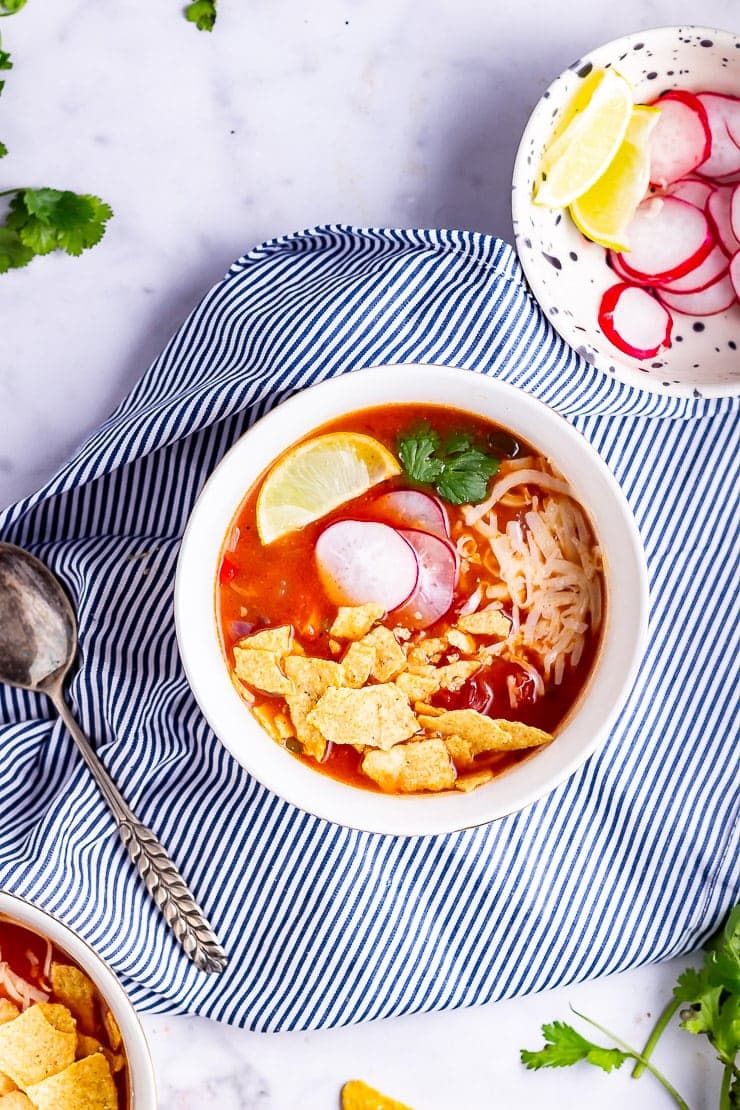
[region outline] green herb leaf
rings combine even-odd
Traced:
[[[185,14],[188,21],[195,23],[198,29],[202,31],[212,31],[217,16],[216,7],[216,0],[194,0],[194,2],[188,4],[185,10]]]
[[[19,265],[24,265],[35,255],[42,255],[60,249],[72,255],[79,255],[83,250],[93,246],[103,237],[107,220],[113,215],[110,207],[95,196],[45,188],[17,190],[13,195],[3,229],[7,255],[4,270]],[[24,261],[9,261],[10,257],[22,258]],[[24,248],[19,253],[18,243]]]
[[[500,460],[475,445],[474,437],[467,433],[451,433],[441,444],[438,435],[427,423],[400,437],[398,443],[398,454],[406,473],[413,481],[433,485],[440,496],[451,504],[475,503],[484,500],[487,494],[489,480],[498,470]]]
[[[0,17],[8,16],[14,14],[24,7],[27,0],[0,0]]]
[[[23,267],[28,264],[34,255],[33,251],[25,245],[16,231],[7,227],[0,226],[0,273],[5,273],[10,269]]]
[[[589,1041],[568,1024],[556,1021],[542,1026],[542,1030],[546,1043],[543,1049],[536,1051],[521,1050],[521,1059],[527,1068],[535,1070],[545,1067],[567,1067],[584,1060],[608,1072],[620,1067],[630,1055],[616,1048],[606,1048]]]
[[[5,144],[0,141],[0,158],[4,157],[7,155],[8,151],[7,146],[6,148]]]
[[[11,55],[7,52],[0,49],[0,70],[9,70],[13,68],[13,64],[11,60]]]

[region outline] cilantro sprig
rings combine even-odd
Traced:
[[[216,4],[216,0],[194,0],[185,7],[185,15],[187,20],[196,24],[198,30],[212,32],[217,17]]]
[[[628,1059],[635,1060],[632,1076],[637,1079],[646,1068],[654,1075],[682,1110],[688,1110],[688,1106],[671,1084],[653,1065],[650,1058],[657,1043],[673,1016],[680,1010],[680,1026],[689,1033],[707,1035],[723,1068],[719,1110],[740,1110],[740,1070],[736,1064],[740,1047],[740,903],[730,912],[723,928],[706,947],[702,968],[687,968],[679,977],[671,1000],[661,1014],[642,1051],[638,1052],[593,1020],[575,1011],[580,1017],[610,1037],[619,1047],[606,1047],[589,1041],[568,1023],[554,1022],[541,1027],[546,1043],[539,1051],[521,1050],[521,1059],[527,1068],[564,1067],[585,1061],[608,1072],[620,1067]]]
[[[452,504],[476,503],[485,499],[488,489],[488,481],[498,470],[501,461],[478,446],[474,437],[467,433],[454,433],[441,440],[439,434],[427,423],[423,423],[399,437],[397,445],[398,455],[405,472],[412,481],[433,486],[440,497]]]
[[[27,265],[35,255],[44,255],[58,249],[76,257],[99,242],[105,231],[105,224],[113,214],[111,208],[97,196],[47,188],[8,189],[1,196],[12,196],[4,225],[0,225],[0,273]]]
[[[6,17],[16,13],[23,7],[24,7],[27,0],[0,0],[0,17]]]

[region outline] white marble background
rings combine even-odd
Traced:
[[[574,59],[599,43],[636,29],[681,21],[740,30],[739,0],[308,0],[222,0],[214,34],[199,33],[181,17],[181,0],[30,0],[22,12],[0,22],[3,45],[15,59],[0,104],[0,136],[11,152],[0,164],[0,188],[46,185],[99,194],[116,212],[102,244],[79,259],[53,255],[0,278],[0,507],[38,486],[125,394],[207,286],[240,254],[266,237],[328,221],[367,224],[472,228],[510,238],[509,183],[514,154],[528,113],[550,80]],[[682,966],[683,960],[597,983],[473,1011],[414,1017],[330,1033],[257,1036],[192,1018],[146,1018],[165,1110],[213,1107],[281,1110],[334,1108],[342,1080],[363,1075],[421,1110],[590,1106],[656,1110],[671,1103],[651,1081],[591,1071],[525,1073],[518,1062],[518,1048],[538,1046],[541,1021],[568,1017],[568,1000],[639,1042]],[[697,1038],[676,1032],[659,1056],[694,1110],[717,1106],[718,1070]]]

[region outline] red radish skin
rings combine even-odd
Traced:
[[[403,527],[431,533],[445,539],[449,537],[449,519],[444,505],[435,497],[417,490],[397,490],[380,496],[370,503],[369,508],[377,518],[398,527]]]
[[[714,185],[709,182],[691,178],[687,178],[673,184],[668,190],[669,194],[696,206],[701,210],[705,210],[707,201],[714,189]]]
[[[740,172],[740,148],[733,138],[740,125],[740,100],[735,97],[717,93],[705,92],[697,95],[706,112],[711,133],[711,150],[708,157],[699,168],[701,175],[712,178]]]
[[[687,293],[700,291],[724,275],[727,271],[729,263],[726,255],[719,245],[715,245],[709,255],[700,265],[674,281],[656,283],[655,287],[658,291],[663,290],[675,293]]]
[[[714,190],[707,202],[707,213],[718,241],[728,256],[732,256],[740,247],[740,239],[733,234],[731,209],[735,188],[732,186],[720,186]]]
[[[315,546],[316,563],[322,583],[330,600],[339,605],[359,605],[371,602],[380,604],[388,611],[402,605],[415,591],[419,574],[419,565],[413,548],[395,528],[379,522],[347,519],[333,522],[319,536]]]
[[[732,193],[730,205],[730,223],[732,232],[736,240],[740,241],[740,185],[736,185]]]
[[[457,562],[455,550],[449,542],[431,534],[414,530],[401,530],[400,534],[414,550],[419,568],[418,580],[415,590],[405,603],[391,614],[392,619],[403,626],[414,629],[428,628],[443,616],[452,605],[456,580]]]
[[[626,239],[630,244],[629,252],[619,253],[619,262],[628,275],[653,283],[679,278],[703,262],[714,246],[714,238],[706,215],[693,205],[672,196],[650,197],[641,203],[626,230]]]
[[[730,263],[729,270],[729,276],[733,286],[737,300],[740,302],[740,250],[733,257]]]
[[[702,164],[711,155],[712,135],[705,107],[695,94],[681,90],[671,90],[652,105],[660,109],[659,119],[650,137],[650,179],[653,184],[663,187],[679,180]]]
[[[669,346],[672,327],[672,318],[666,308],[646,289],[626,283],[620,283],[607,289],[602,298],[598,316],[599,325],[607,339],[621,351],[635,358],[642,359],[653,357],[662,349]]]
[[[640,285],[649,286],[651,283],[649,279],[640,279],[630,274],[621,264],[620,259],[620,254],[608,249],[607,258],[608,263],[616,275],[623,281],[633,285]]]
[[[671,311],[675,311],[685,315],[696,316],[712,316],[727,310],[736,302],[736,292],[728,273],[699,292],[680,294],[663,291],[658,291],[659,298]]]

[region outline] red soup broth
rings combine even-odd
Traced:
[[[325,594],[313,552],[319,535],[333,520],[379,520],[373,504],[382,493],[403,489],[428,489],[402,474],[390,478],[314,522],[263,546],[257,531],[256,504],[267,470],[247,493],[231,525],[223,547],[216,589],[216,609],[222,649],[233,676],[235,646],[245,637],[264,628],[290,625],[308,655],[336,661],[330,629],[338,608]],[[457,690],[441,690],[430,699],[432,705],[444,710],[472,708],[493,718],[516,721],[553,733],[562,725],[583,692],[598,651],[603,618],[598,629],[588,627],[577,664],[567,663],[559,682],[547,681],[538,693],[530,674],[515,661],[500,657],[491,660]],[[372,436],[397,456],[398,438],[425,422],[442,437],[461,432],[474,435],[476,442],[500,459],[502,467],[522,465],[530,458],[546,462],[529,443],[486,418],[444,406],[416,404],[394,404],[358,411],[327,422],[298,443],[332,432],[355,432]],[[349,744],[330,744],[321,763],[301,753],[289,740],[284,744],[296,757],[330,777],[370,790],[380,789],[360,769],[362,754]],[[495,576],[483,565],[462,559],[451,608],[435,625],[413,635],[413,640],[439,636],[452,625],[477,588],[489,586]],[[532,748],[518,751],[485,753],[476,758],[475,769],[491,768],[496,775],[533,754]],[[512,504],[497,505],[498,526],[502,530],[510,520],[522,523],[529,505],[514,497]],[[250,689],[247,700],[260,712],[278,712],[284,701]],[[462,507],[445,503],[452,541],[467,528]],[[525,649],[522,660],[536,666],[539,653]],[[596,539],[588,523],[589,543],[598,551]],[[516,707],[511,703],[510,684],[516,688]],[[504,614],[511,616],[511,604],[503,603]],[[391,615],[382,623],[396,627]],[[235,684],[243,693],[245,689],[235,677]],[[554,476],[562,477],[547,464]]]

